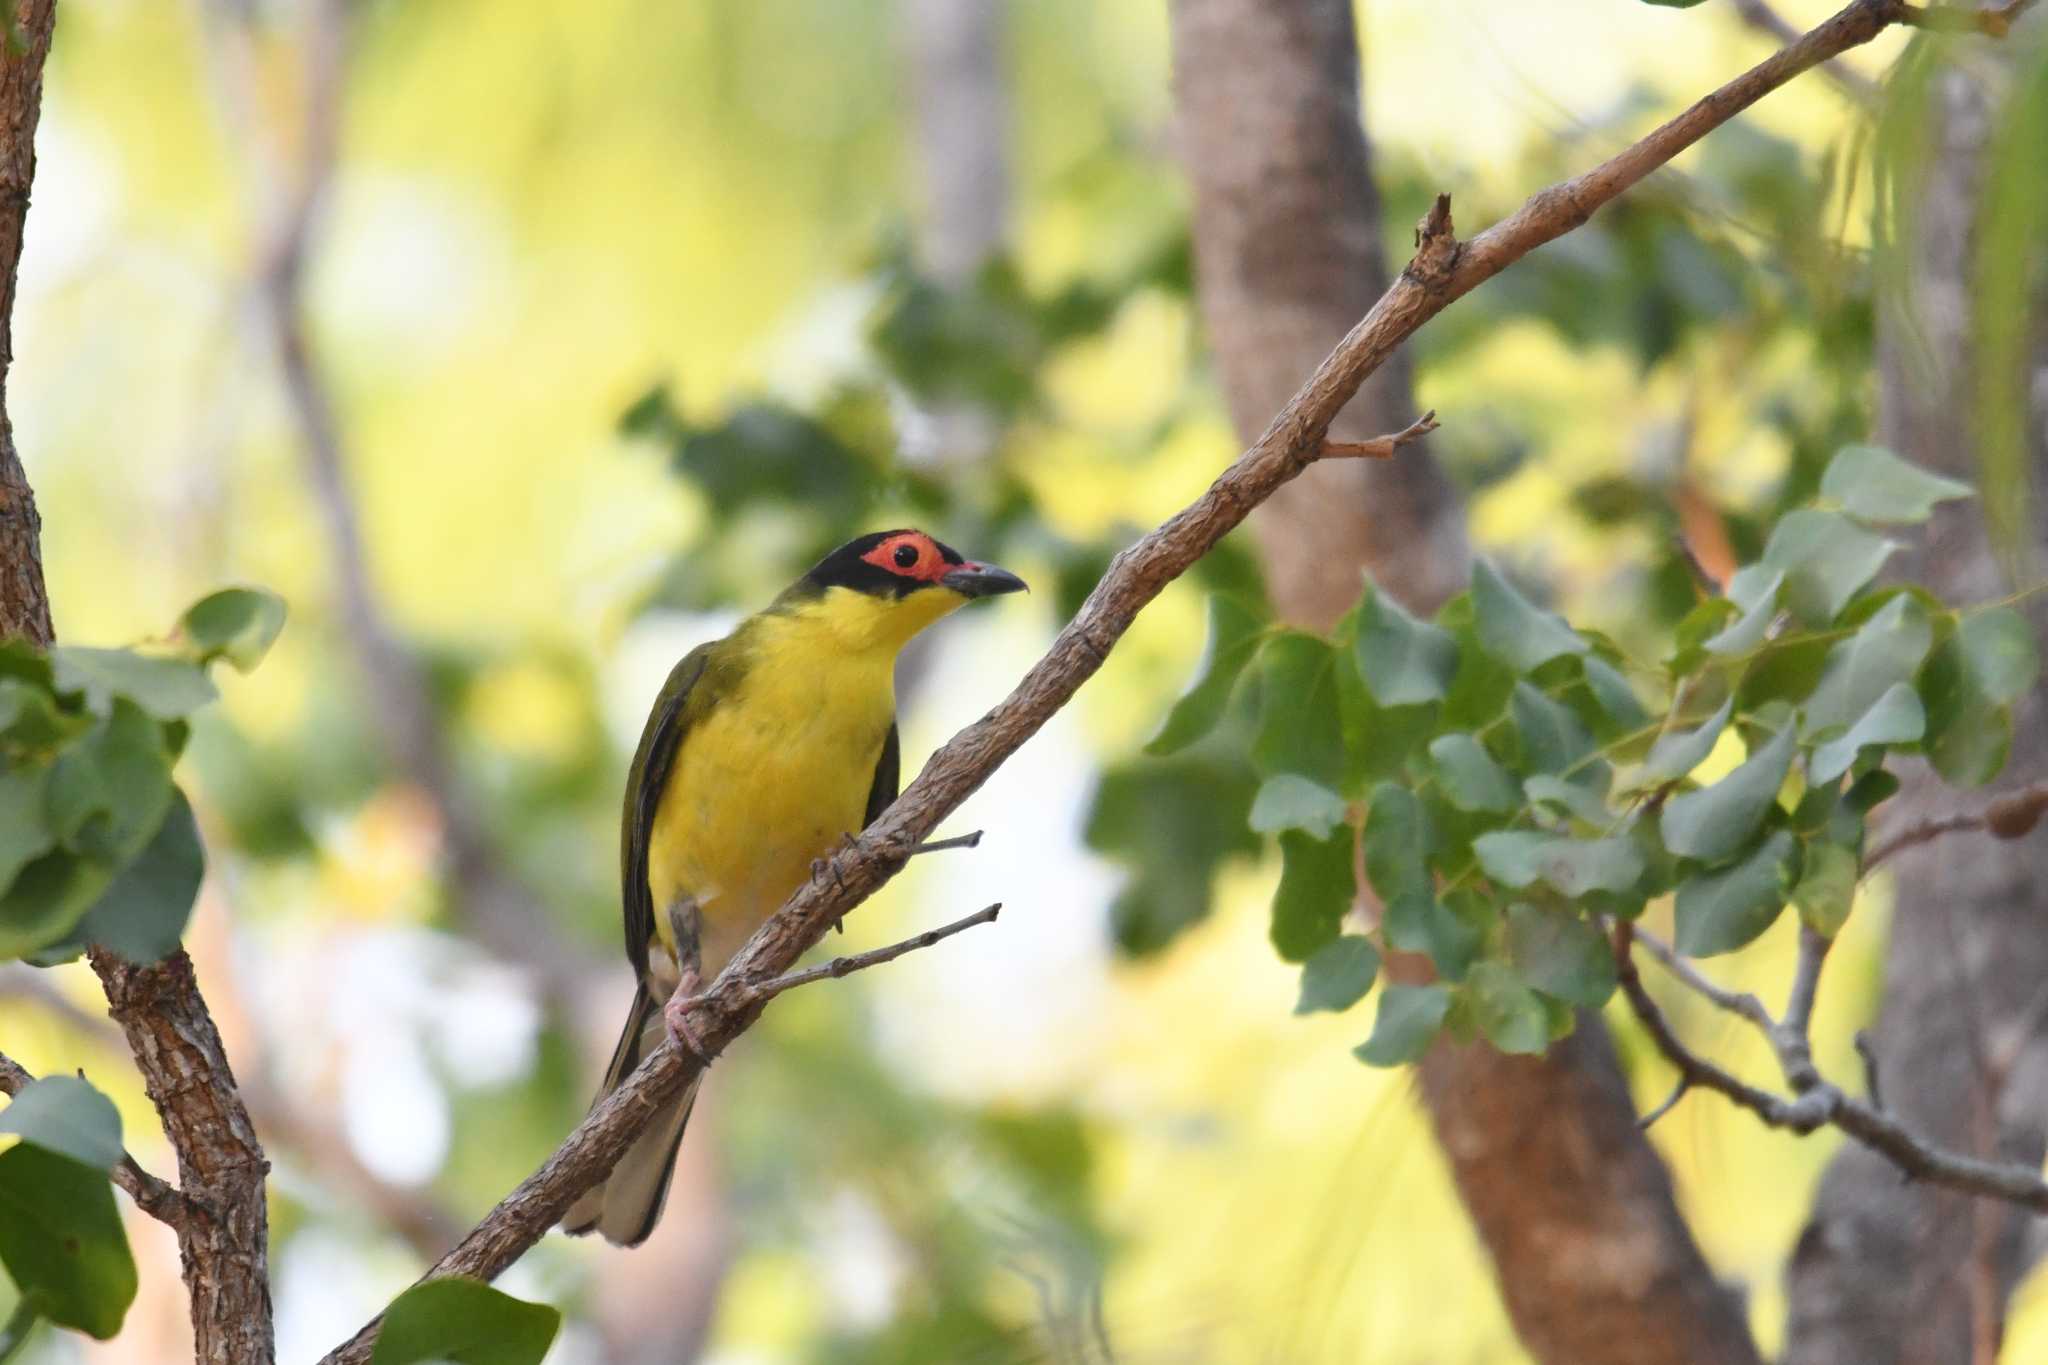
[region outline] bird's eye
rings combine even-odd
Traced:
[[[899,546],[895,551],[893,556],[895,564],[900,568],[908,569],[916,565],[919,558],[919,550],[913,545],[907,543]]]

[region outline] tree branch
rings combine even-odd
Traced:
[[[181,1193],[167,1182],[143,1169],[126,1151],[110,1172],[113,1182],[129,1194],[143,1212],[176,1230],[192,1215]],[[0,1092],[12,1097],[34,1081],[34,1077],[4,1053],[0,1053]]]
[[[1715,128],[1823,59],[1869,40],[1902,17],[1902,0],[1856,0],[1836,16],[1597,167],[1533,197],[1512,216],[1463,244],[1453,235],[1448,196],[1442,196],[1423,223],[1417,252],[1397,280],[1254,442],[1196,501],[1118,555],[1081,608],[1005,701],[947,742],[875,824],[826,862],[739,951],[687,1013],[692,1030],[714,1056],[749,1027],[761,1011],[754,992],[781,976],[840,919],[896,875],[915,848],[1092,677],[1139,612],[1279,488],[1317,461],[1329,426],[1367,377],[1428,319],[1524,255],[1585,223],[1594,212]],[[427,1275],[495,1278],[553,1226],[574,1199],[607,1174],[652,1114],[700,1074],[703,1063],[665,1039],[625,1084],[604,1099],[535,1173],[513,1191]],[[324,1359],[331,1365],[366,1362],[378,1323],[374,1321]]]
[[[1991,801],[1981,812],[1953,814],[1922,820],[1891,835],[1864,859],[1862,872],[1866,875],[1888,859],[1905,850],[1952,833],[1981,831],[2001,840],[2019,839],[2032,831],[2048,808],[2048,782],[2038,782]]]
[[[1848,1096],[1814,1070],[1804,1039],[1812,992],[1826,949],[1810,947],[1803,936],[1800,968],[1785,1022],[1764,1027],[1788,1081],[1800,1094],[1791,1099],[1751,1086],[1691,1050],[1679,1037],[1640,979],[1630,950],[1635,942],[1649,942],[1626,921],[1616,924],[1612,938],[1619,983],[1626,999],[1662,1054],[1678,1069],[1685,1084],[1716,1091],[1757,1115],[1765,1124],[1805,1135],[1831,1124],[1892,1161],[1906,1176],[2048,1214],[2048,1184],[2037,1170],[2022,1165],[1990,1162],[1944,1149],[1913,1133],[1875,1104]],[[1716,990],[1699,992],[1714,1003],[1755,1022],[1747,1011],[1729,1005],[1729,993]],[[1699,978],[1680,978],[1692,989]],[[1788,1041],[1796,1031],[1797,1044]]]
[[[1767,0],[1733,0],[1735,11],[1745,23],[1782,45],[1798,40],[1800,31],[1776,11]],[[1838,59],[1821,64],[1821,71],[1860,104],[1869,105],[1876,101],[1880,93],[1880,84]]]
[[[1416,441],[1438,429],[1435,410],[1430,410],[1401,431],[1363,441],[1324,441],[1320,453],[1322,458],[1352,458],[1389,459],[1403,447]]]
[[[418,660],[393,627],[374,587],[356,502],[349,487],[348,458],[330,389],[313,353],[305,317],[305,280],[320,216],[336,175],[347,38],[346,0],[315,0],[304,8],[298,47],[302,74],[297,136],[281,139],[297,149],[297,162],[264,141],[256,44],[261,10],[229,0],[206,0],[210,44],[226,129],[244,148],[259,234],[249,287],[266,345],[276,357],[288,411],[298,432],[305,478],[322,522],[343,631],[378,718],[387,761],[426,796],[439,816],[450,890],[464,918],[489,950],[535,974],[545,994],[560,1003],[581,983],[584,957],[563,938],[534,895],[504,864],[454,771],[449,743]]]
[[[196,1360],[203,1365],[262,1365],[274,1358],[273,1318],[267,1258],[266,1158],[235,1079],[221,1039],[183,949],[154,966],[137,966],[96,948],[88,956],[106,991],[111,1015],[122,1028],[177,1159],[180,1187],[189,1206],[205,1213],[176,1224],[194,1331]]]
[[[1000,902],[959,920],[882,948],[836,958],[827,963],[806,970],[791,972],[765,984],[748,988],[741,1003],[746,1007],[758,1006],[789,990],[820,980],[842,978],[862,970],[892,961],[910,952],[930,947],[943,940],[973,927],[997,920],[1001,907]],[[692,997],[692,1005],[704,997]],[[927,844],[920,852],[931,851]]]

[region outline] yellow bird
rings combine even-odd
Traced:
[[[904,529],[865,535],[835,550],[729,635],[689,652],[670,673],[643,731],[625,792],[621,847],[625,948],[639,980],[633,1007],[597,1098],[610,1094],[677,1022],[664,1022],[664,1003],[694,994],[811,874],[812,863],[876,818],[898,794],[900,763],[893,670],[900,649],[923,629],[975,598],[1018,591],[1026,584],[1007,570],[971,561],[920,531]],[[574,1235],[596,1230],[615,1245],[644,1242],[659,1218],[695,1092],[694,1085],[653,1122],[606,1179],[572,1206],[562,1225]]]

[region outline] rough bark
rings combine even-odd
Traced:
[[[0,52],[0,637],[19,636],[42,644],[52,637],[50,610],[40,567],[40,516],[16,448],[11,422],[6,414],[5,386],[12,359],[12,312],[34,165],[34,140],[39,118],[43,68],[48,54],[54,21],[54,0],[23,0],[7,7],[21,37],[21,50]]]
[[[1180,0],[1172,7],[1176,90],[1183,155],[1194,185],[1198,288],[1221,378],[1239,429],[1250,436],[1386,282],[1379,208],[1358,98],[1358,52],[1349,0]],[[1436,1047],[1421,1066],[1422,1093],[1465,1203],[1488,1246],[1517,1332],[1540,1359],[1559,1362],[1748,1362],[1757,1359],[1737,1303],[1716,1282],[1677,1211],[1666,1171],[1635,1125],[1635,1111],[1600,1021],[1586,1016],[1575,1039],[1539,1059],[1505,1057],[1487,1048]],[[1411,454],[1393,462],[1326,462],[1276,494],[1254,518],[1275,607],[1291,622],[1326,628],[1356,600],[1362,571],[1414,609],[1429,611],[1466,582],[1468,557],[1458,497],[1437,462]],[[1341,420],[1359,429],[1398,429],[1412,406],[1406,353],[1395,353]]]
[[[1903,851],[1891,861],[1896,901],[1886,965],[1886,993],[1874,1036],[1883,1097],[1906,1123],[1933,1141],[1968,1152],[2038,1166],[2048,1145],[2048,1036],[2042,1029],[2048,966],[2048,842],[2038,837],[2005,842],[1961,832]],[[2024,1211],[1902,1181],[1882,1157],[1848,1145],[1828,1169],[1789,1269],[1788,1365],[1993,1365],[2012,1288],[2038,1249]],[[1931,109],[1931,181],[1918,191],[1918,228],[1907,266],[1909,311],[1881,311],[1879,437],[1909,460],[1972,478],[1976,359],[1971,354],[1972,259],[1983,186],[1983,153],[1997,98],[1977,71],[1944,76]],[[1985,537],[1981,510],[1972,503],[1943,511],[1900,572],[1959,602],[1984,601],[2013,590]],[[2012,759],[1999,785],[2014,786],[2048,777],[2048,718],[2039,690],[2020,707]],[[1882,814],[1885,825],[1899,828],[1970,804],[1923,770]],[[2048,472],[2048,354],[2035,363],[2030,433],[2037,469]],[[2038,635],[2048,620],[2038,595],[2027,606]]]
[[[194,1329],[195,1359],[203,1365],[259,1365],[274,1358],[272,1311],[267,1261],[266,1159],[234,1080],[222,1041],[197,987],[189,959],[182,950],[155,967],[138,967],[96,950],[91,960],[106,990],[111,1014],[123,1029],[176,1156],[187,1213],[176,1225]]]

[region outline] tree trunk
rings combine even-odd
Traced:
[[[1258,434],[1327,351],[1369,308],[1389,282],[1357,86],[1357,47],[1349,0],[1177,0],[1171,9],[1181,151],[1194,187],[1198,294],[1236,427],[1248,441]],[[1535,1060],[1440,1044],[1421,1064],[1422,1093],[1462,1195],[1493,1257],[1516,1330],[1537,1358],[1560,1365],[1753,1363],[1757,1357],[1735,1299],[1717,1284],[1677,1211],[1666,1170],[1636,1128],[1633,1106],[1598,1017],[1583,1016],[1575,1038]],[[1392,462],[1323,462],[1283,489],[1253,516],[1275,605],[1290,622],[1329,627],[1358,596],[1362,571],[1415,610],[1431,610],[1466,583],[1468,558],[1459,499],[1440,466],[1412,448]],[[1409,366],[1400,352],[1370,380],[1331,433],[1340,440],[1400,430],[1413,418]]]
[[[54,634],[41,567],[39,513],[15,445],[11,422],[6,413],[5,386],[12,359],[12,314],[29,197],[35,166],[34,139],[39,117],[43,68],[48,54],[54,19],[54,0],[28,0],[24,5],[8,7],[25,39],[21,51],[0,53],[0,638],[21,637],[46,645]]]
[[[2048,842],[2039,835],[2007,843],[1965,833],[1924,844],[1891,860],[1896,903],[1886,964],[1886,994],[1874,1036],[1882,1097],[1911,1127],[1940,1145],[2037,1165],[2048,1142],[2048,1036],[2042,1028],[2048,967]],[[1850,1143],[1829,1166],[1789,1270],[1788,1365],[1994,1365],[2010,1292],[2032,1258],[2029,1214],[1905,1182],[1884,1159]],[[1946,74],[1930,104],[1931,176],[1917,193],[1920,227],[1908,260],[1910,315],[1888,308],[1880,313],[1880,439],[1908,459],[1968,479],[1978,472],[1971,434],[1977,410],[1970,305],[1986,146],[1996,101],[1978,72]],[[1979,504],[1945,508],[1902,573],[1956,602],[1982,602],[2013,590],[1986,538]],[[2005,786],[2048,777],[2048,723],[2039,689],[2020,706]],[[1898,825],[1982,803],[1943,785],[1923,768],[1879,818]],[[2048,470],[2048,355],[2035,365],[2028,433],[2036,469]],[[2026,606],[2038,637],[2048,620],[2038,595]]]

